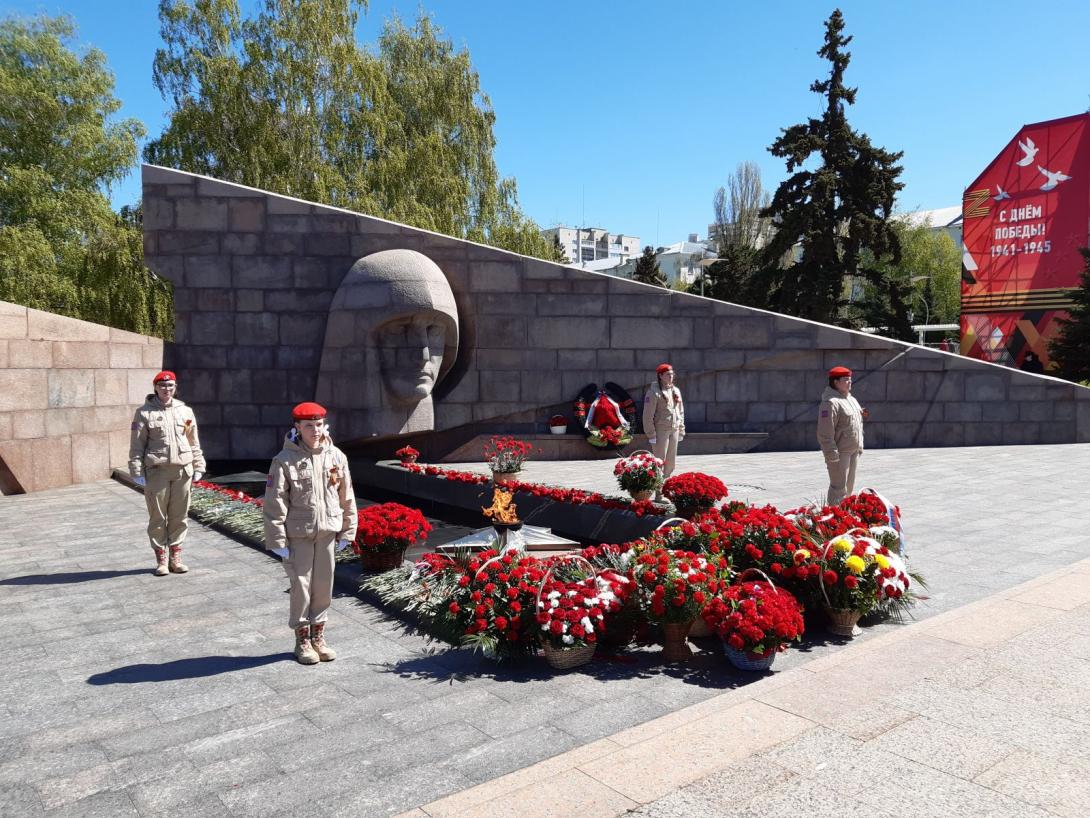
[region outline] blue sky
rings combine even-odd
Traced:
[[[644,244],[666,244],[706,230],[712,216],[712,196],[740,160],[756,160],[770,189],[785,177],[784,165],[766,151],[781,129],[820,112],[820,100],[808,88],[827,68],[816,54],[832,4],[798,0],[759,3],[632,0],[628,2],[456,0],[373,0],[358,33],[361,42],[373,42],[383,20],[395,12],[410,20],[424,7],[457,45],[467,47],[496,113],[497,160],[501,173],[517,178],[523,210],[543,226],[587,224],[639,236]],[[1072,115],[1090,108],[1090,1],[1070,0],[1031,3],[996,0],[889,2],[861,0],[840,3],[853,41],[847,81],[860,89],[849,121],[886,149],[904,151],[900,210],[958,205],[963,190],[1024,123]],[[164,125],[164,104],[151,83],[151,61],[160,42],[155,0],[0,0],[2,13],[69,13],[78,25],[80,42],[103,49],[116,78],[124,115],[138,117],[155,136]],[[113,192],[116,205],[132,202],[140,195],[136,174]],[[256,6],[256,0],[241,0],[244,9]]]

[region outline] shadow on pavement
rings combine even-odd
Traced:
[[[10,585],[17,586],[68,584],[144,574],[152,575],[154,568],[140,568],[117,571],[98,571],[70,572],[50,574],[42,574],[21,576],[0,580],[0,586]]]
[[[211,656],[187,658],[159,664],[139,664],[122,667],[88,677],[87,683],[93,685],[128,684],[168,681],[205,677],[257,667],[283,661],[294,661],[292,654],[287,651],[263,656]]]

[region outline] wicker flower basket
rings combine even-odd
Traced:
[[[651,500],[654,495],[654,490],[648,489],[649,490],[635,491],[630,489],[629,493],[634,501],[644,501]]]
[[[496,485],[507,485],[515,483],[519,481],[521,473],[520,471],[510,472],[499,472],[493,471],[492,474],[493,483]]]
[[[729,661],[734,667],[745,671],[762,672],[771,668],[776,656],[776,651],[771,651],[765,656],[738,650],[723,642],[723,649]]]
[[[688,636],[692,638],[705,638],[713,635],[712,631],[702,617],[698,616],[694,621],[692,626],[689,631]]]
[[[681,623],[661,623],[663,641],[662,659],[666,663],[676,663],[686,661],[692,657],[692,651],[687,642],[687,637],[694,621],[693,620]]]
[[[826,607],[826,612],[829,618],[829,629],[832,634],[851,638],[861,634],[862,630],[857,625],[861,615],[859,611]]]
[[[377,552],[364,550],[360,554],[361,569],[366,572],[379,572],[388,571],[400,567],[404,560],[406,548],[395,551],[389,551]]]
[[[419,455],[408,455],[401,457],[401,463],[403,465],[416,464]]]
[[[545,641],[543,647],[543,653],[548,665],[557,670],[566,670],[586,664],[590,662],[595,652],[595,645],[591,644],[578,647],[564,648],[553,647],[550,642]]]

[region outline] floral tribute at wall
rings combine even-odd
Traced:
[[[777,654],[802,637],[805,627],[804,612],[812,625],[826,611],[833,635],[852,635],[841,622],[845,614],[899,617],[909,612],[925,583],[910,571],[900,551],[903,539],[898,508],[894,526],[885,500],[864,494],[850,496],[837,506],[804,508],[782,513],[770,506],[756,507],[734,502],[698,514],[691,520],[672,520],[649,536],[624,544],[586,547],[577,556],[539,558],[519,552],[425,556],[419,563],[365,580],[361,587],[414,617],[425,630],[453,645],[471,646],[496,659],[543,651],[552,667],[563,668],[588,659],[596,646],[608,643],[612,649],[625,646],[631,638],[633,617],[661,633],[663,662],[685,661],[692,653],[686,643],[689,630],[699,618],[720,638],[726,658],[736,667],[748,671],[767,670]],[[555,659],[558,651],[587,656],[566,665]]]
[[[688,631],[699,619],[719,639],[728,662],[742,671],[768,671],[774,657],[802,637],[807,623],[820,625],[823,611],[831,634],[847,637],[860,633],[859,619],[909,615],[926,583],[908,568],[900,510],[875,492],[863,491],[834,506],[806,507],[784,512],[734,501],[695,515],[691,520],[673,519],[648,536],[629,543],[586,547],[578,554],[541,558],[515,550],[425,555],[414,565],[405,564],[365,579],[360,586],[415,620],[423,630],[452,645],[469,646],[496,660],[541,652],[552,667],[563,670],[591,660],[596,649],[622,650],[638,631],[658,631],[664,663],[689,659]],[[197,519],[258,543],[263,541],[262,499],[202,481],[194,486],[191,510]],[[382,554],[425,539],[431,527],[418,510],[395,502],[361,508],[357,550]],[[562,501],[632,508],[634,504],[584,492],[515,483],[515,491],[557,492]],[[485,475],[453,473],[470,482],[489,482]],[[407,468],[423,470],[435,468],[410,464]]]

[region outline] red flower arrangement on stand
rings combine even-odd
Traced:
[[[523,465],[533,450],[533,445],[510,436],[504,436],[491,438],[484,448],[484,457],[493,473],[493,482],[506,484],[514,482],[514,476],[521,472]]]
[[[687,472],[675,475],[666,480],[663,486],[663,494],[674,503],[680,516],[691,517],[700,512],[710,510],[718,501],[728,497],[728,490],[724,483],[716,477],[698,472]]]
[[[648,621],[662,626],[663,635],[663,660],[669,662],[685,661],[693,654],[686,641],[689,630],[710,596],[718,592],[728,569],[727,560],[721,556],[699,554],[662,548],[656,548],[637,555],[632,571],[640,607]]]
[[[395,451],[395,455],[400,459],[403,465],[406,464],[415,463],[420,455],[420,452],[411,446],[407,445]]]
[[[358,531],[352,546],[360,558],[364,570],[387,570],[398,567],[402,563],[405,550],[410,546],[425,540],[432,527],[419,510],[391,502],[365,508],[357,511]]]

